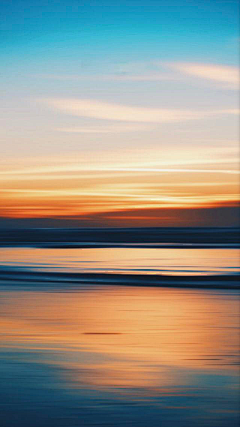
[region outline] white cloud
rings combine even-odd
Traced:
[[[223,65],[208,64],[198,63],[172,63],[168,65],[173,69],[179,71],[188,75],[204,79],[211,80],[216,81],[214,82],[225,84],[226,87],[237,88],[239,87],[239,72],[238,67]]]
[[[88,117],[93,118],[118,121],[137,122],[149,122],[153,123],[162,122],[170,122],[186,120],[197,118],[199,115],[190,110],[175,110],[140,107],[134,107],[112,103],[109,103],[96,100],[86,99],[48,99],[47,101],[48,105],[66,113],[76,116]]]
[[[130,81],[134,81],[138,82],[145,81],[166,81],[179,80],[180,78],[175,74],[167,72],[163,73],[155,72],[148,73],[144,73],[140,72],[141,73],[122,73],[100,74],[82,74],[76,75],[70,74],[66,75],[62,74],[63,75],[53,74],[36,74],[31,77],[46,79],[64,81],[89,81],[89,80],[98,82],[113,81],[119,82]]]
[[[112,133],[127,132],[142,131],[146,131],[150,129],[148,126],[140,125],[131,125],[121,124],[119,125],[115,125],[87,127],[82,127],[60,128],[56,128],[55,130],[60,132],[73,133],[87,133],[91,134]]]
[[[58,80],[63,81],[67,80],[80,81],[90,80],[95,81],[117,81],[121,82],[134,81],[138,82],[145,81],[186,81],[189,77],[198,78],[213,81],[224,88],[238,89],[239,85],[239,72],[238,67],[234,66],[201,63],[181,62],[176,62],[166,63],[159,61],[140,63],[131,63],[127,64],[123,67],[115,67],[106,73],[102,72],[100,74],[92,73],[75,75],[73,74],[64,75],[52,74],[39,74],[33,77]]]
[[[78,99],[68,98],[64,99],[54,98],[42,99],[41,101],[46,103],[50,107],[70,115],[84,117],[107,120],[131,122],[162,123],[181,122],[191,120],[196,120],[215,115],[230,114],[237,114],[237,110],[226,110],[204,111],[198,111],[182,109],[173,109],[155,108],[137,107],[129,106],[89,99]]]

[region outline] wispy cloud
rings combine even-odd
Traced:
[[[179,81],[185,82],[189,80],[189,76],[196,79],[197,78],[214,82],[221,86],[223,88],[234,89],[238,89],[239,85],[239,72],[238,67],[225,65],[201,63],[181,62],[175,62],[167,63],[159,61],[149,61],[151,62],[140,63],[130,63],[122,70],[117,70],[117,68],[108,72],[81,74],[37,74],[31,77],[54,80],[65,81],[87,81],[106,82],[110,81],[123,82],[134,81],[132,82],[157,81]]]
[[[224,84],[227,88],[239,88],[239,71],[237,67],[232,66],[211,64],[197,63],[172,63],[168,65],[173,69],[194,77],[215,81],[215,82]]]
[[[30,180],[32,179],[32,175],[34,175],[34,179],[38,179],[36,175],[40,174],[40,179],[45,178],[47,173],[51,173],[54,179],[54,173],[62,173],[78,172],[84,173],[84,171],[93,172],[109,172],[113,173],[117,172],[146,173],[191,173],[199,173],[210,174],[208,173],[222,174],[239,175],[239,169],[207,169],[197,167],[193,168],[184,168],[183,166],[178,168],[173,167],[175,163],[169,164],[170,167],[148,167],[114,166],[110,167],[106,166],[84,166],[79,165],[57,166],[45,166],[33,168],[0,172],[1,180],[4,179],[4,176],[8,177],[11,176],[18,176],[18,180],[23,176],[27,177],[28,175]],[[69,174],[69,179],[71,179],[75,176]],[[46,179],[50,179],[49,175]],[[192,162],[192,164],[196,163],[198,162]],[[217,163],[216,161],[211,163]],[[78,175],[79,178],[82,175]]]
[[[170,73],[169,70],[166,72],[153,72],[149,73],[141,72],[129,73],[125,72],[121,73],[101,74],[78,74],[80,75],[72,74],[37,74],[30,77],[34,77],[48,80],[71,81],[94,81],[105,82],[112,81],[121,82],[134,81],[138,82],[145,81],[168,81],[179,80],[182,78],[174,73]]]
[[[56,128],[55,130],[60,132],[71,133],[87,133],[92,134],[92,133],[96,134],[103,133],[114,133],[142,131],[146,131],[149,130],[149,126],[139,125],[131,125],[121,124],[119,125],[98,126],[90,127],[80,127],[60,128]]]
[[[226,110],[204,111],[198,111],[182,109],[147,108],[145,107],[130,106],[111,103],[101,101],[92,99],[80,99],[68,98],[64,99],[58,98],[48,98],[40,100],[45,103],[50,107],[70,115],[84,117],[107,120],[131,122],[162,123],[182,122],[190,120],[196,120],[215,115],[230,114],[237,114],[237,110]]]

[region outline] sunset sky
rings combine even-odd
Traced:
[[[239,197],[238,62],[239,27],[238,1],[222,0],[86,0],[15,0],[11,1],[3,0],[1,4],[1,117],[0,225],[71,226],[149,226],[238,225],[237,202]]]

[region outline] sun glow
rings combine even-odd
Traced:
[[[71,217],[101,214],[109,212],[119,212],[125,224],[123,211],[136,212],[136,218],[139,211],[150,209],[196,208],[227,204],[234,205],[238,199],[238,165],[235,149],[229,149],[226,156],[226,149],[219,150],[207,149],[199,157],[198,150],[185,147],[180,152],[170,152],[165,149],[156,147],[150,150],[142,149],[129,152],[116,150],[108,151],[99,160],[98,156],[87,152],[80,158],[75,157],[42,159],[41,163],[34,162],[30,159],[20,162],[21,166],[13,165],[3,168],[0,175],[2,204],[1,215],[14,218],[41,217]]]

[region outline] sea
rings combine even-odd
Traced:
[[[187,229],[146,229],[58,229],[0,230],[0,423],[1,427],[79,427],[84,426],[195,427],[237,427],[240,421],[239,402],[240,393],[239,378],[239,277],[240,271],[239,229]]]

